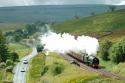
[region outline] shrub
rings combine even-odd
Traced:
[[[116,10],[116,6],[112,5],[110,6],[109,7],[110,11],[112,12]]]
[[[37,52],[42,52],[44,48],[44,46],[42,45],[37,45]]]
[[[125,38],[122,39],[122,40],[116,43],[111,47],[109,52],[110,54],[111,60],[116,63],[123,62],[125,61]]]
[[[48,70],[48,66],[44,66],[41,71],[41,76],[43,76]]]
[[[14,53],[11,53],[10,59],[14,61],[14,62],[19,60],[19,55],[17,53],[13,52]]]
[[[8,58],[9,54],[6,40],[5,36],[3,35],[1,31],[0,32],[0,62],[6,62],[6,61]]]
[[[9,66],[14,65],[13,61],[8,59],[6,62],[6,66]]]
[[[109,52],[108,52],[111,46],[112,46],[112,42],[108,40],[105,40],[105,41],[101,43],[100,50],[99,51],[99,55],[102,59],[106,61],[109,60]]]
[[[13,83],[13,81],[5,80],[4,79],[2,83]]]
[[[3,62],[1,63],[0,64],[0,68],[5,68],[6,66],[7,65]]]
[[[13,70],[13,66],[8,66],[6,69],[7,72],[12,72]]]
[[[64,65],[56,62],[54,63],[53,64],[51,70],[51,71],[54,76],[60,74],[61,74],[64,69]]]

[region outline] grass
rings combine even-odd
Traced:
[[[119,80],[114,79],[110,78],[103,77],[96,73],[83,69],[82,69],[77,66],[70,64],[64,59],[63,58],[63,57],[56,53],[49,53],[49,55],[45,57],[44,58],[44,54],[41,53],[34,58],[33,59],[30,64],[31,66],[28,72],[27,77],[27,83],[114,83],[114,80],[117,83],[124,83],[125,81]],[[51,67],[52,69],[53,65],[55,62],[58,63],[63,64],[64,68],[63,72],[61,72],[61,73],[57,75],[53,75],[52,72]],[[110,67],[115,67],[115,64],[114,64],[110,62],[103,62],[105,61],[101,62],[102,63],[100,64],[107,65],[108,69],[110,66],[109,72],[112,68]],[[48,69],[43,75],[41,75],[41,71],[45,66],[49,68]],[[119,66],[123,68],[125,66],[123,65],[121,66]],[[123,71],[125,70],[120,69]],[[116,69],[112,70],[115,72],[114,70]],[[118,69],[118,66],[117,67]],[[124,73],[123,74],[124,76]]]
[[[39,79],[41,76],[41,71],[45,61],[44,56],[44,55],[40,53],[41,54],[39,54],[34,58],[33,59],[30,64],[31,64],[30,69],[28,72],[27,77],[27,83],[39,83],[37,82],[41,79]]]
[[[8,48],[9,46],[9,50],[10,50],[17,53],[19,56],[21,58],[31,53],[32,49],[24,45],[17,43],[9,43]]]
[[[41,54],[37,55],[33,60],[32,58],[30,69],[27,75],[27,83],[45,83],[43,82],[52,83],[93,83],[102,83],[100,82],[107,83],[114,83],[114,81],[117,83],[124,83],[124,81],[115,80],[115,79],[101,77],[96,73],[88,71],[84,69],[82,69],[74,65],[69,64],[66,60],[62,59],[62,57],[55,53],[50,53],[45,59],[44,54]],[[100,42],[105,39],[108,39],[113,41],[114,42],[115,42],[120,39],[120,38],[125,36],[125,10],[120,10],[118,11],[110,12],[102,14],[89,17],[83,18],[67,21],[63,23],[57,24],[52,26],[52,30],[53,29],[57,32],[62,32],[60,33],[66,32],[70,33],[74,35],[84,35],[82,34],[94,36],[95,35],[99,35],[106,34],[103,32],[107,31],[111,31],[113,32],[111,35],[104,37],[100,39]],[[125,63],[120,63],[117,65],[113,63],[110,61],[106,61],[100,60],[100,64],[103,66],[105,66],[105,69],[117,73],[122,76],[125,76],[125,68],[124,70]],[[31,52],[31,49],[23,45],[10,43],[9,45],[9,49],[18,53],[20,57],[20,58],[25,56]],[[11,23],[9,24],[0,23],[0,30],[4,31],[8,31],[20,28],[23,28],[24,25],[16,23],[14,24]],[[51,68],[53,67],[53,63],[55,63],[56,62],[64,65],[64,70],[60,74],[53,76],[52,73]],[[12,76],[12,74],[8,73],[5,74],[6,78],[4,79],[8,79],[11,80]],[[46,65],[48,68],[48,69],[41,77],[41,72]],[[4,74],[3,70],[1,70],[0,73],[0,83],[2,83],[2,81],[1,81],[3,77],[2,75]]]
[[[77,19],[64,22],[64,23],[57,24],[53,26],[53,29],[57,31],[58,32],[66,32],[78,34],[83,34],[87,32],[87,33],[89,32],[93,32],[108,31],[116,30],[120,29],[125,28],[125,18],[124,13],[125,15],[125,10],[120,10],[118,11],[110,12],[98,15],[88,17],[84,18]]]
[[[0,69],[0,83],[2,83],[3,75],[3,69]]]
[[[105,61],[100,58],[99,57],[100,61],[100,66],[103,66],[105,70],[106,69],[108,71],[113,72],[121,76],[125,77],[125,71],[124,66],[125,68],[125,62],[124,62],[117,64],[116,64],[111,61]]]
[[[103,32],[107,31],[111,31],[113,32],[112,34],[99,39],[99,42],[101,42],[106,39],[113,41],[111,42],[116,42],[123,37],[125,37],[125,18],[124,13],[125,15],[125,10],[120,10],[118,11],[110,12],[102,14],[89,17],[77,19],[75,20],[67,21],[63,23],[54,25],[55,26],[52,26],[55,31],[60,32],[66,32],[70,33],[74,35],[84,35],[82,34],[93,36],[106,34]],[[105,70],[106,69],[110,71],[114,72],[122,76],[125,76],[125,71],[124,69],[125,63],[115,64],[110,61],[104,61],[100,59],[100,64],[103,66],[105,66]],[[108,80],[106,79],[101,79],[104,80]]]
[[[58,54],[54,53],[50,53],[49,56],[46,57],[46,65],[50,67],[51,68],[55,62],[58,63],[63,64],[64,66],[64,71],[62,73],[55,76],[52,75],[51,69],[48,70],[46,74],[41,77],[41,82],[46,82],[46,81],[50,83],[50,82],[53,83],[74,83],[80,80],[84,81],[90,79],[92,79],[98,77],[98,74],[97,74],[93,72],[89,72],[86,70],[80,68],[74,65],[69,64],[69,62],[67,62],[67,61],[62,58],[64,57],[62,57]]]
[[[112,71],[119,74],[120,75],[125,77],[125,70],[124,66],[125,68],[125,63],[119,63],[119,64],[114,66],[112,69]]]
[[[113,42],[120,41],[118,40],[124,37],[125,37],[125,29],[120,29],[115,31],[111,34],[112,35],[106,36],[100,39],[102,41],[106,39],[108,39],[112,41]]]
[[[51,53],[49,54],[51,55],[47,56],[46,57],[46,61],[44,65],[49,67],[48,71],[42,76],[41,75],[41,69],[42,71],[44,60],[42,59],[45,59],[45,58],[43,58],[43,54],[40,54],[33,59],[30,64],[31,64],[31,65],[28,76],[26,77],[28,78],[27,83],[45,83],[43,82],[52,83],[74,83],[80,80],[84,81],[85,80],[92,79],[98,77],[98,74],[91,72],[87,72],[89,71],[80,68],[74,65],[69,64],[66,60],[62,59],[63,58],[59,55],[55,53]],[[56,63],[54,62],[59,63],[64,65],[64,69],[62,73],[55,76],[53,76],[51,69],[53,67],[53,63]]]
[[[9,83],[13,81],[13,74],[9,72],[6,72],[5,69],[0,69],[0,83]]]
[[[16,43],[9,43],[8,47],[10,51],[14,51],[14,52],[18,53],[18,54],[20,58],[25,56],[29,54],[32,50],[32,49],[26,46]],[[9,83],[13,81],[13,74],[9,72],[6,72],[5,69],[0,69],[0,83]]]
[[[117,80],[108,78],[104,78],[100,77],[98,78],[84,82],[87,83],[124,83],[125,81]]]
[[[117,64],[112,63],[114,62],[109,61],[105,61],[101,60],[100,66],[101,65],[105,66],[105,69],[109,71],[113,72],[121,76],[125,77],[125,71],[124,66],[125,68],[125,62],[124,62]]]
[[[24,28],[25,26],[25,24],[23,23],[0,23],[0,30],[4,31],[2,32],[12,31],[16,29]]]
[[[54,29],[54,31],[63,33],[65,32],[75,35],[88,35],[93,36],[97,35],[96,36],[105,34],[104,32],[108,31],[112,31],[113,33],[113,34],[100,39],[101,40],[102,40],[107,38],[113,41],[115,41],[119,39],[119,38],[124,36],[125,34],[125,10],[117,10],[119,11],[110,12],[106,13],[93,16],[82,18],[77,19],[73,20],[66,21],[62,23],[58,24],[52,25],[52,29]]]

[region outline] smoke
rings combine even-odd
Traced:
[[[65,53],[72,51],[79,53],[80,52],[87,53],[89,55],[95,55],[99,47],[99,44],[97,39],[92,37],[81,35],[83,36],[78,36],[76,39],[75,36],[71,35],[67,33],[63,33],[63,34],[60,33],[58,34],[49,30],[49,31],[40,37],[41,41],[41,43],[45,45],[44,48],[45,49],[52,52]]]

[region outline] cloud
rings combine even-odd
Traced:
[[[0,0],[0,6],[16,6],[27,5],[31,5],[35,4],[34,1],[35,0]]]
[[[105,3],[108,4],[118,4],[124,2],[125,0],[105,0]]]
[[[117,5],[125,5],[125,1],[121,1],[120,3],[116,4]]]
[[[123,2],[121,1],[125,1],[125,0],[0,0],[0,6],[16,6],[31,5],[55,5],[70,4],[117,4]]]

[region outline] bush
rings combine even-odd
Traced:
[[[112,46],[112,42],[108,40],[105,40],[105,41],[101,43],[100,50],[99,51],[99,55],[102,59],[106,61],[109,60],[109,52],[108,52],[111,46]]]
[[[11,52],[10,58],[13,62],[14,60],[14,62],[19,60],[19,55],[17,53],[13,52],[12,54]]]
[[[109,7],[110,11],[112,12],[116,10],[116,6],[112,5],[110,6]]]
[[[7,65],[3,62],[1,63],[0,64],[0,68],[5,68],[6,66]]]
[[[116,63],[124,62],[125,60],[125,38],[123,38],[123,39],[115,44],[111,47],[109,52],[110,54],[111,60]]]
[[[48,70],[48,66],[44,66],[41,71],[41,76],[43,76]]]
[[[44,46],[42,45],[37,45],[37,52],[42,52],[44,48]]]
[[[64,65],[56,62],[57,63],[53,63],[51,70],[51,71],[54,76],[60,74],[61,74],[64,69]]]
[[[14,65],[13,61],[11,60],[7,60],[6,62],[6,66],[9,66]]]
[[[6,39],[0,30],[0,62],[6,62],[6,61],[8,58],[9,54],[7,44]]]
[[[12,72],[13,70],[13,66],[8,66],[6,69],[7,72]]]
[[[13,81],[5,80],[4,79],[2,83],[13,83]]]

